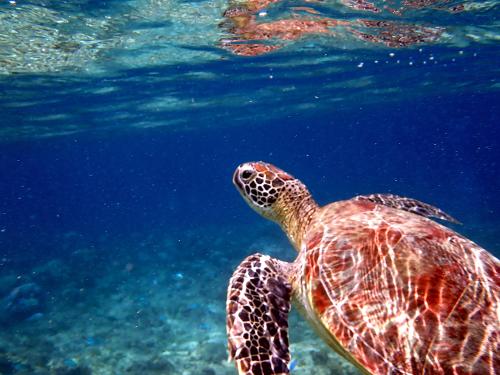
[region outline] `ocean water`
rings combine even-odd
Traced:
[[[226,362],[225,309],[227,281],[242,258],[258,251],[291,261],[296,254],[279,227],[252,213],[231,184],[231,175],[238,164],[249,160],[267,160],[304,181],[320,204],[371,193],[391,193],[412,197],[436,205],[463,223],[453,228],[500,257],[500,110],[498,1],[333,1],[229,2],[224,0],[24,1],[0,1],[0,374],[235,374],[234,364]],[[292,354],[295,374],[356,374],[355,370],[324,346],[297,313],[290,315]]]

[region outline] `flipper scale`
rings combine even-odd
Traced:
[[[286,263],[261,254],[255,254],[246,258],[234,272],[229,284],[227,303],[227,320],[228,342],[230,359],[235,359],[239,375],[278,375],[289,374],[288,365],[290,361],[290,356],[288,344],[288,314],[290,310],[291,286],[286,279],[285,269],[290,266]]]

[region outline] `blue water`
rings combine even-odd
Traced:
[[[222,15],[228,4],[222,1],[172,1],[80,2],[20,1],[16,4],[0,3],[0,310],[0,374],[84,373],[89,374],[234,374],[232,364],[226,364],[224,314],[227,279],[241,259],[257,250],[291,261],[295,254],[278,227],[252,213],[231,184],[232,171],[240,162],[258,160],[270,161],[301,179],[321,204],[362,194],[386,192],[413,197],[439,207],[464,223],[453,228],[500,257],[500,152],[498,60],[499,56],[498,2],[466,2],[464,12],[452,13],[438,8],[460,5],[440,2],[418,9],[405,10],[401,17],[385,11],[374,14],[337,3],[283,2],[269,6],[257,22],[304,17],[328,17],[351,22],[363,18],[413,24],[443,30],[439,39],[399,48],[357,39],[345,28],[334,35],[308,34],[296,40],[257,40],[257,44],[281,45],[279,50],[254,56],[240,56],[223,47],[224,41],[242,37],[219,25],[227,21]],[[329,374],[350,371],[319,342],[298,316],[292,316],[292,353],[296,374]],[[293,9],[305,6],[314,9],[319,15]]]

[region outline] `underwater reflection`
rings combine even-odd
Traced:
[[[368,19],[364,18],[344,19],[337,19],[329,17],[323,17],[319,11],[310,7],[290,7],[292,17],[263,22],[259,21],[267,16],[266,9],[278,0],[247,0],[246,2],[230,5],[223,14],[224,20],[220,25],[229,35],[221,40],[221,46],[237,55],[248,56],[254,56],[264,54],[284,47],[287,42],[297,40],[307,35],[317,35],[321,34],[344,40],[352,36],[356,39],[393,48],[405,47],[425,43],[433,43],[439,40],[445,29],[438,26],[427,26],[393,20]],[[455,13],[464,9],[460,3],[449,7],[443,6],[443,2],[434,0],[417,0],[405,1],[398,7],[383,6],[379,7],[374,3],[364,0],[342,0],[341,5],[350,9],[375,14],[384,11],[391,17],[402,16],[406,10],[427,8],[448,10]]]

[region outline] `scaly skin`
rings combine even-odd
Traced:
[[[269,277],[279,278],[280,291],[291,285],[291,294],[306,317],[321,336],[331,347],[367,374],[496,374],[500,368],[499,342],[500,338],[500,262],[488,252],[459,234],[427,218],[431,216],[454,220],[435,207],[411,199],[388,195],[361,197],[320,207],[313,200],[305,185],[285,172],[267,163],[244,163],[236,170],[233,180],[244,198],[258,212],[281,225],[299,253],[295,262],[289,266],[269,257],[268,262],[283,274],[267,270],[255,273],[248,264],[242,263],[233,277],[229,290],[233,302],[228,302],[228,314],[238,321],[238,312],[249,311],[247,325],[228,323],[229,341],[239,343],[238,339],[260,319],[267,321],[261,313],[252,318],[257,299],[274,301],[273,292],[258,288],[244,295],[250,280],[236,275],[250,274],[266,283]],[[260,362],[254,360],[255,372],[247,365],[241,374],[258,374]],[[289,352],[280,345],[279,358],[288,364]],[[269,333],[257,331],[256,337],[270,337]],[[263,372],[267,374],[289,373],[280,366],[281,372]],[[258,270],[262,262],[257,260],[253,268]],[[287,301],[292,297],[278,293]],[[270,353],[278,353],[271,344]],[[262,350],[258,343],[254,350]]]

